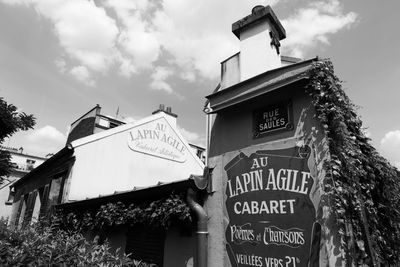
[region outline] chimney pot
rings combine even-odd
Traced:
[[[239,38],[240,42],[239,69],[240,81],[243,81],[260,74],[275,68],[281,67],[280,48],[280,41],[286,37],[285,29],[283,27],[270,6],[264,6],[258,5],[252,8],[251,14],[239,20],[232,24],[232,32]]]
[[[159,109],[151,113],[154,114],[152,115],[159,113],[159,112],[163,112],[175,118],[179,117],[176,114],[172,113],[172,108],[170,107],[166,107],[166,109],[164,104],[160,104],[159,107]]]
[[[256,13],[257,11],[265,9],[264,8],[264,6],[260,5],[258,5],[252,8],[252,14]]]

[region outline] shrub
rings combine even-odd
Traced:
[[[4,220],[0,222],[0,266],[100,266],[104,267],[119,266],[139,266],[143,267],[150,266],[143,262],[139,261],[133,261],[125,254],[121,255],[118,249],[112,252],[106,241],[104,244],[98,244],[94,241],[88,241],[79,233],[55,229],[48,226],[34,225],[18,230],[12,230],[8,229]]]

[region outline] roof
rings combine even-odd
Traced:
[[[214,113],[231,106],[244,102],[282,87],[307,78],[307,72],[311,69],[312,63],[318,60],[318,57],[303,61],[297,63],[267,71],[254,77],[233,85],[222,90],[215,92],[210,95],[206,96],[210,103],[211,110],[208,110],[208,113]]]
[[[160,118],[163,117],[165,118],[165,114],[164,116],[162,112],[144,118],[139,120],[132,123],[128,123],[120,125],[114,128],[109,129],[105,131],[103,131],[86,136],[75,140],[70,143],[70,145],[74,148],[102,139],[106,138],[113,135],[126,131],[141,125]]]
[[[101,109],[101,108],[99,104],[95,104],[97,105],[82,115],[77,119],[73,122],[70,124],[72,125],[77,122],[83,118],[87,115],[91,113],[93,111],[97,109]]]
[[[281,55],[281,62],[296,63],[300,62],[303,60],[300,58],[293,57],[287,56],[285,56]]]
[[[26,157],[37,159],[46,160],[46,157],[43,157],[29,154],[25,153],[19,151],[19,149],[13,147],[9,147],[0,145],[0,150],[7,151],[11,154],[17,155],[21,156]]]
[[[162,184],[162,183],[149,187],[143,188],[135,188],[132,190],[121,192],[116,192],[111,195],[101,196],[84,200],[74,201],[59,204],[55,207],[70,209],[71,208],[98,206],[112,202],[138,202],[153,199],[160,197],[165,196],[173,192],[181,192],[189,188],[198,189],[196,185],[196,179],[201,179],[203,176],[197,176],[191,175],[188,179],[166,183]]]
[[[70,146],[66,146],[63,148],[50,158],[45,161],[37,167],[32,170],[32,171],[28,173],[13,184],[12,183],[12,187],[18,186],[31,177],[45,169],[52,166],[50,165],[55,161],[60,159],[64,157],[68,157],[72,155],[73,154],[73,150]]]

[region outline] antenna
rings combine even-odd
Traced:
[[[115,116],[117,120],[119,113],[119,105],[116,112],[116,116]]]

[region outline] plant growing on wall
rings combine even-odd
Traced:
[[[71,212],[67,213],[59,209],[58,214],[53,218],[53,222],[57,222],[62,228],[73,229],[81,231],[95,229],[100,229],[106,226],[115,226],[127,224],[133,225],[138,224],[159,228],[167,229],[172,223],[177,222],[183,224],[190,225],[192,220],[189,207],[184,200],[182,195],[172,194],[165,198],[139,205],[135,204],[126,205],[120,202],[103,205],[96,210],[88,210],[84,212],[78,213]]]
[[[356,108],[351,102],[342,88],[342,83],[334,73],[333,65],[328,59],[315,62],[309,73],[309,82],[306,89],[315,107],[317,116],[323,127],[327,137],[331,158],[326,167],[328,175],[326,179],[324,191],[330,196],[333,203],[333,209],[335,213],[341,241],[347,255],[351,257],[355,255],[355,263],[360,266],[364,264],[379,264],[384,266],[393,265],[397,266],[400,262],[400,244],[399,240],[400,232],[400,172],[394,167],[375,150],[362,130],[362,123],[356,112]]]

